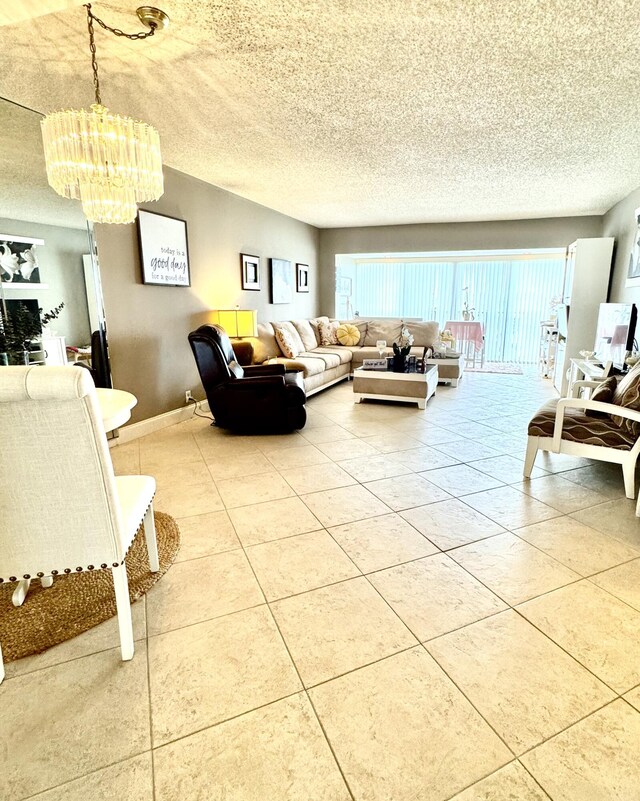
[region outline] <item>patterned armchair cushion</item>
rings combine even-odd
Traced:
[[[614,393],[611,402],[617,405],[640,412],[640,363],[635,366],[620,380]],[[640,422],[634,421],[614,415],[611,416],[614,423],[632,435],[636,437],[640,435]]]
[[[618,425],[610,417],[596,418],[587,416],[583,410],[567,408],[565,412],[562,434],[563,439],[581,443],[606,447],[623,450],[630,450],[636,442],[637,437]],[[552,437],[554,432],[557,400],[552,400],[543,406],[530,421],[528,428],[528,436]]]
[[[612,403],[613,397],[618,385],[617,377],[611,376],[598,386],[594,391],[591,397],[591,400],[606,403]],[[586,410],[586,415],[590,417],[599,418],[608,418],[611,416],[606,413],[594,410]]]

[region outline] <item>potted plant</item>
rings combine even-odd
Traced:
[[[414,341],[414,337],[404,325],[401,330],[401,334],[397,342],[393,342],[393,350],[394,354],[393,361],[393,372],[406,372],[406,359],[409,354]]]
[[[469,300],[469,286],[463,288],[463,292],[465,293],[464,298],[462,314],[464,321],[473,321],[474,319],[475,307],[470,307]]]
[[[29,343],[33,340],[41,337],[44,327],[53,320],[57,319],[64,306],[64,302],[43,315],[42,307],[38,309],[38,314],[32,313],[25,304],[20,302],[15,307],[13,311],[1,316],[2,337],[0,339],[0,352],[8,353],[8,358],[4,360],[0,359],[0,363],[29,364]],[[3,342],[5,350],[2,349]]]

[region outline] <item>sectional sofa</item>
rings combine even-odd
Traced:
[[[398,340],[403,326],[407,327],[415,339],[411,354],[422,358],[425,348],[430,349],[438,338],[439,327],[437,322],[415,321],[404,322],[400,319],[357,319],[345,321],[357,327],[360,333],[360,340],[356,345],[346,346],[342,345],[322,346],[319,341],[318,326],[320,322],[332,322],[327,316],[306,320],[279,321],[258,324],[258,338],[250,338],[241,342],[250,342],[252,349],[239,347],[239,361],[247,363],[249,358],[253,364],[272,363],[283,363],[288,370],[302,370],[306,394],[310,395],[348,377],[354,369],[362,365],[364,359],[381,357],[375,343],[381,339],[387,342],[386,355],[392,355],[392,344]],[[302,348],[293,358],[285,357],[276,338],[276,330],[279,326],[297,332]]]

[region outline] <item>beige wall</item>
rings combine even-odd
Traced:
[[[147,209],[187,220],[192,287],[184,288],[143,285],[141,279],[136,226],[95,226],[115,387],[132,391],[139,400],[132,420],[144,419],[184,405],[184,389],[191,389],[197,399],[204,396],[187,338],[189,331],[205,321],[206,312],[214,308],[257,308],[259,321],[310,317],[319,314],[317,262],[318,229],[171,169],[165,168],[165,194],[157,203],[144,205]],[[269,303],[269,256],[289,260],[310,264],[310,291],[307,295],[295,293],[292,304],[274,306]],[[262,290],[258,292],[241,291],[239,255],[242,251],[262,257]]]
[[[640,187],[615,205],[604,215],[602,235],[615,237],[614,266],[610,287],[609,301],[614,302],[634,302],[640,305],[640,287],[625,288],[630,255],[633,245],[633,237],[636,229],[634,211],[640,207]]]
[[[437,224],[428,224],[330,229],[320,230],[320,304],[324,314],[334,314],[335,254],[476,250],[565,247],[578,237],[593,237],[601,235],[602,218],[597,216],[581,217]]]

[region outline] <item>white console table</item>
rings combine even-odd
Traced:
[[[609,377],[612,366],[610,362],[606,362],[602,368],[598,362],[588,360],[571,358],[570,363],[570,371],[567,397],[574,397],[573,390],[575,383],[584,380],[593,381],[603,381]],[[585,392],[590,393],[589,388],[584,388]]]

